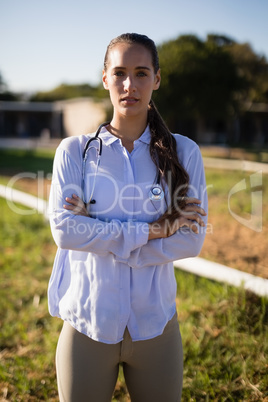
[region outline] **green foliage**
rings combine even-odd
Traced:
[[[0,101],[15,101],[19,100],[19,96],[9,91],[3,91],[5,92],[0,92]]]
[[[268,102],[268,64],[266,58],[262,55],[256,54],[249,43],[245,43],[239,44],[232,39],[225,36],[215,35],[208,35],[207,41],[215,44],[229,53],[234,61],[239,75],[244,83],[243,91],[241,91],[239,95],[241,100],[256,102]]]
[[[5,82],[1,73],[0,71],[0,94],[6,91],[7,90],[7,86]]]
[[[231,38],[224,35],[210,34],[208,34],[207,37],[207,42],[211,42],[215,44],[215,45],[219,47],[226,46],[230,46],[236,43],[234,39]]]
[[[232,46],[228,46],[226,49],[232,57],[235,62],[239,74],[246,83],[244,90],[241,94],[241,100],[245,100],[255,102],[268,102],[268,65],[267,61],[264,56],[259,55],[255,54],[251,47],[248,43],[241,44],[233,43]]]
[[[248,43],[238,44],[232,39],[222,35],[210,34],[204,42],[194,35],[184,35],[159,45],[159,54],[162,77],[160,89],[154,93],[154,98],[159,109],[171,130],[175,130],[181,120],[187,121],[198,117],[210,119],[225,119],[243,110],[242,103],[246,101],[255,102],[268,102],[268,63],[264,56],[256,55]]]
[[[160,88],[154,95],[157,104],[171,129],[176,126],[176,120],[183,118],[208,117],[218,118],[225,117],[237,109],[236,93],[243,88],[244,82],[238,75],[236,65],[230,54],[215,42],[211,40],[203,41],[192,35],[186,35],[162,44],[159,48],[159,54],[161,70],[163,79]]]
[[[14,101],[19,99],[19,96],[13,93],[8,90],[8,87],[0,71],[0,101]]]
[[[37,93],[31,97],[31,101],[51,101],[63,100],[81,97],[92,97],[98,99],[102,99],[108,97],[107,90],[106,92],[101,84],[95,87],[88,84],[80,84],[74,85],[63,83],[54,89],[50,91],[40,92]]]

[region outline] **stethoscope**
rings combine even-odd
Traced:
[[[99,136],[102,128],[110,124],[110,122],[105,122],[100,125],[97,130],[94,137],[91,137],[86,143],[83,152],[82,156],[83,160],[82,167],[82,180],[83,196],[83,200],[86,207],[89,204],[95,204],[97,200],[93,199],[94,192],[96,183],[96,179],[102,153],[102,140]],[[96,168],[93,180],[91,192],[88,201],[86,201],[85,196],[85,178],[86,164],[88,155],[88,151],[92,148],[96,150],[97,159],[96,162]],[[162,186],[160,185],[161,179],[161,174],[159,170],[155,181],[150,189],[149,194],[149,199],[152,201],[157,201],[162,200],[164,196],[164,192]],[[94,141],[98,143],[96,147],[92,144]]]

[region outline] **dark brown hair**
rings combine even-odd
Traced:
[[[185,205],[184,198],[187,193],[189,182],[189,176],[187,172],[178,160],[176,142],[175,138],[170,132],[152,100],[151,100],[148,106],[148,123],[151,131],[150,152],[151,157],[161,175],[161,179],[164,178],[169,187],[171,199],[171,213],[176,211]],[[139,44],[143,46],[151,53],[153,66],[155,75],[159,69],[159,62],[158,53],[154,41],[149,38],[145,35],[134,33],[126,33],[112,39],[107,48],[104,60],[104,69],[107,70],[109,52],[113,47],[119,43]]]

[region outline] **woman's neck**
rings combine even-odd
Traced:
[[[130,153],[133,149],[134,145],[134,141],[138,139],[144,131],[147,125],[147,118],[137,119],[137,117],[133,118],[130,117],[126,118],[117,118],[115,115],[107,128],[110,133],[117,137],[121,139],[122,144]]]

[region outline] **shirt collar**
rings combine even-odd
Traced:
[[[142,142],[146,144],[149,144],[151,139],[151,134],[150,130],[149,125],[147,125],[144,131],[141,135],[135,142]]]
[[[99,135],[101,135],[101,138],[105,145],[109,145],[117,141],[119,141],[119,138],[110,133],[106,128],[107,127],[102,127],[102,128]],[[146,144],[149,144],[151,139],[151,133],[149,127],[149,125],[147,125],[144,131],[141,135],[135,142],[142,142]]]
[[[119,138],[118,138],[112,134],[107,130],[105,126],[101,129],[99,136],[100,134],[102,141],[106,144],[104,145],[109,145],[115,142],[115,141],[119,141]]]

